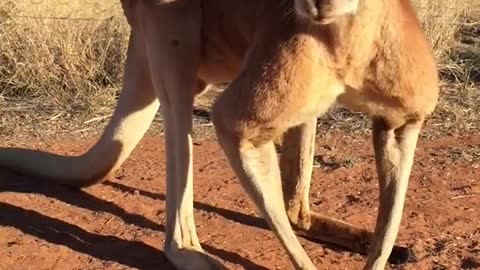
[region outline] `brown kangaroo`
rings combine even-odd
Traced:
[[[248,0],[236,1],[214,0],[121,0],[131,31],[123,88],[118,105],[110,122],[97,143],[83,155],[71,157],[24,149],[0,149],[0,166],[65,184],[82,187],[96,183],[122,164],[145,133],[161,103],[161,110],[166,120],[167,184],[167,216],[165,250],[166,256],[179,269],[224,269],[220,264],[204,254],[196,233],[193,215],[192,160],[192,108],[195,96],[210,84],[232,81],[213,106],[213,120],[218,140],[238,178],[282,244],[296,269],[316,269],[300,244],[295,233],[342,246],[361,253],[369,252],[365,269],[384,269],[395,242],[400,222],[417,140],[423,121],[435,108],[439,92],[436,66],[429,45],[409,0]],[[341,221],[310,211],[308,199],[312,165],[316,117],[337,101],[350,109],[367,113],[373,117],[373,142],[380,186],[379,210],[375,232],[370,232]],[[283,152],[278,162],[273,141],[283,134]]]

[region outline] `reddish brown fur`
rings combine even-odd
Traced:
[[[208,84],[233,81],[213,107],[214,122],[219,141],[238,177],[281,242],[297,269],[311,269],[315,268],[293,233],[290,222],[299,234],[340,245],[365,254],[365,246],[370,245],[366,269],[382,270],[392,249],[398,230],[417,137],[424,118],[434,110],[438,96],[438,78],[431,50],[409,0],[327,0],[314,2],[310,0],[122,0],[125,15],[132,28],[122,95],[114,115],[98,143],[79,158],[53,155],[20,149],[0,149],[0,165],[28,174],[41,176],[65,184],[84,186],[99,180],[98,176],[118,168],[131,152],[147,129],[160,103],[166,122],[167,158],[167,214],[165,254],[178,269],[223,269],[204,254],[196,234],[193,216],[193,200],[191,134],[193,98]],[[373,117],[373,135],[380,187],[380,204],[375,234],[351,225],[310,211],[308,197],[313,158],[313,142],[316,117],[337,101],[352,109],[367,113]],[[279,168],[272,141],[286,132]],[[93,173],[87,176],[83,173],[86,168]]]

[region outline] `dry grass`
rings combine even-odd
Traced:
[[[122,65],[125,55],[127,36],[127,28],[119,9],[119,1],[84,1],[80,0],[68,1],[52,0],[35,1],[31,0],[9,1],[3,0],[0,4],[0,95],[12,98],[26,98],[45,97],[57,106],[63,107],[69,110],[94,110],[97,105],[110,104],[121,81],[122,73]]]
[[[26,101],[31,112],[36,114],[43,109],[48,115],[45,119],[50,119],[60,113],[72,114],[76,117],[94,114],[109,114],[105,110],[111,110],[121,84],[128,32],[128,28],[122,14],[118,0],[0,0],[0,115],[0,130],[7,125],[11,127],[7,115],[26,113],[20,109]],[[480,97],[474,83],[480,81],[480,2],[476,0],[413,0],[426,32],[433,46],[442,76],[448,87],[444,87],[441,101],[434,120],[449,129],[462,125],[469,130],[476,128],[480,122],[478,104]],[[320,119],[329,129],[343,125],[359,130],[369,125],[364,115],[352,113],[341,108],[336,108]],[[207,107],[214,95],[206,95],[198,100]]]
[[[429,127],[433,134],[442,131],[449,133],[464,132],[475,132],[480,129],[480,109],[478,105],[480,101],[480,93],[479,89],[480,73],[480,2],[476,0],[439,0],[435,1],[423,0],[415,0],[420,18],[433,47],[443,81],[442,93],[435,113],[430,121]]]
[[[458,82],[470,80],[472,75],[472,69],[475,68],[475,64],[480,64],[471,60],[479,61],[475,54],[480,52],[473,50],[476,48],[471,48],[471,55],[461,55],[460,49],[462,36],[460,35],[462,30],[467,30],[467,34],[475,35],[476,27],[480,28],[480,17],[476,17],[478,12],[480,12],[480,2],[473,0],[439,0],[435,1],[425,0],[415,0],[414,2],[417,8],[417,12],[422,22],[427,35],[429,38],[433,47],[435,56],[438,62],[440,71],[444,77],[453,78]],[[476,49],[480,50],[478,46]]]

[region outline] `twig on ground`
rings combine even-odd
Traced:
[[[461,195],[453,197],[450,199],[454,200],[466,198],[469,198],[478,196],[480,194],[468,194],[466,195]]]
[[[52,121],[58,118],[64,114],[65,113],[61,112],[57,114],[51,117],[50,117],[48,121]]]
[[[108,115],[101,116],[93,118],[84,122],[83,124],[88,124],[99,121],[103,120],[112,116],[112,114],[108,114]]]

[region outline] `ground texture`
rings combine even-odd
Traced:
[[[0,169],[0,270],[23,270],[158,269],[173,270],[162,254],[165,218],[165,150],[163,136],[163,121],[160,116],[155,119],[151,130],[124,165],[102,183],[80,191],[45,183],[36,178],[16,176]],[[448,63],[443,65],[442,74],[450,82],[443,85],[439,105],[427,124],[419,142],[400,232],[397,243],[411,248],[416,259],[404,265],[390,265],[389,269],[436,270],[480,269],[480,123],[480,61],[480,29],[478,8],[472,0],[471,19],[463,20]],[[258,215],[255,208],[240,186],[213,136],[208,111],[219,92],[207,91],[197,99],[194,154],[195,214],[197,230],[205,250],[231,269],[293,269],[279,242]],[[0,147],[11,146],[39,149],[69,155],[80,154],[93,144],[112,113],[110,91],[100,91],[91,98],[84,91],[85,76],[69,70],[79,81],[73,84],[73,94],[65,93],[65,76],[59,76],[61,85],[46,84],[54,73],[42,73],[43,63],[40,70],[33,65],[34,74],[49,74],[38,77],[40,86],[46,86],[40,97],[21,99],[0,90]],[[378,187],[368,129],[369,121],[366,116],[338,108],[323,115],[319,121],[315,166],[310,197],[313,209],[369,229],[373,228],[376,214]],[[361,269],[365,257],[338,248],[299,238],[318,269]],[[36,89],[30,74],[26,73],[27,82],[17,78],[19,65],[11,65],[14,69],[10,73],[19,84],[14,93],[22,94],[26,84]],[[33,63],[51,62],[51,58],[32,55],[37,58]],[[52,41],[47,38],[48,43],[36,42],[37,47],[47,48]],[[12,80],[4,79],[4,88],[12,87]],[[112,63],[120,63],[119,59],[110,56]],[[68,45],[68,57],[75,56]],[[58,55],[56,49],[48,52]],[[24,29],[15,25],[11,29]],[[95,68],[99,61],[95,55]]]
[[[0,269],[173,269],[166,261],[162,253],[165,217],[165,150],[163,136],[159,134],[148,134],[123,166],[104,182],[80,191],[49,184],[39,184],[38,179],[16,176],[3,170],[0,174]],[[480,269],[480,135],[456,135],[437,138],[422,138],[419,143],[398,244],[411,247],[417,260],[401,266],[389,266],[390,269]],[[195,195],[195,216],[199,235],[206,251],[224,263],[230,269],[293,269],[276,238],[259,217],[254,206],[243,191],[216,142],[211,136],[201,136],[195,139],[194,151]],[[376,212],[377,184],[369,136],[351,137],[343,132],[334,132],[317,140],[315,165],[310,197],[313,209],[367,228],[373,228]],[[365,257],[338,248],[317,243],[301,238],[301,242],[319,269],[361,269]],[[23,138],[6,144],[51,151],[67,155],[79,154],[95,142],[97,136],[65,136],[61,138]]]

